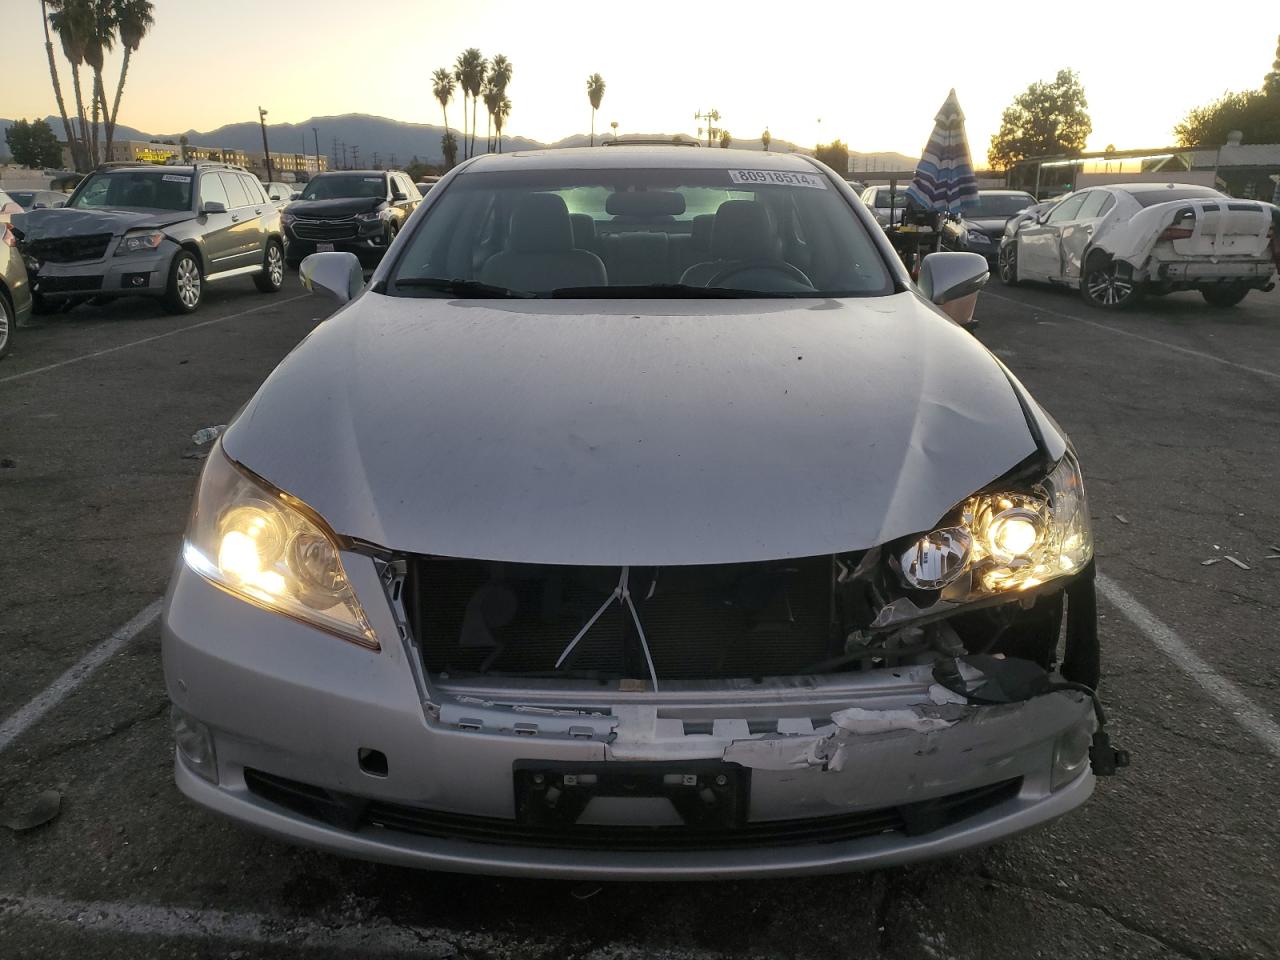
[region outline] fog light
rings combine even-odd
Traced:
[[[170,713],[171,728],[178,750],[189,768],[205,779],[214,783],[218,781],[216,758],[212,734],[208,727],[174,705]]]
[[[1059,736],[1055,744],[1051,780],[1051,790],[1055,791],[1074,781],[1088,765],[1092,731],[1092,724],[1078,724]]]

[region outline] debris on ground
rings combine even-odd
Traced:
[[[1128,525],[1130,521],[1127,518],[1120,514],[1113,514],[1116,520],[1123,524]]]
[[[17,467],[16,461],[11,458],[0,458],[0,468],[10,469]]]
[[[1235,557],[1228,555],[1224,555],[1224,558],[1242,570],[1251,570],[1250,566]]]
[[[1265,555],[1264,559],[1280,559],[1280,552],[1275,554],[1271,554]]]
[[[183,459],[201,460],[206,459],[209,451],[196,449],[185,452],[182,456]]]
[[[15,832],[25,832],[47,824],[57,817],[61,810],[62,795],[59,791],[51,789],[41,792],[30,803],[13,810],[8,804],[0,815],[0,824]]]
[[[1220,556],[1215,558],[1209,558],[1201,562],[1201,564],[1206,566],[1215,564],[1221,562],[1222,558]]]
[[[227,428],[227,424],[221,424],[203,428],[192,434],[191,438],[192,442],[198,446],[206,444],[212,441],[221,435]]]
[[[604,888],[599,884],[587,882],[578,884],[570,891],[572,898],[582,901],[588,900],[601,892]]]

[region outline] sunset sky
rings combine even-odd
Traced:
[[[716,107],[734,136],[755,138],[767,124],[775,137],[807,145],[840,137],[860,151],[891,150],[918,156],[947,90],[954,86],[965,111],[974,159],[981,161],[1005,105],[1029,83],[1067,67],[1080,71],[1094,124],[1088,147],[1155,147],[1172,142],[1172,128],[1189,107],[1209,101],[1225,90],[1257,88],[1274,59],[1280,12],[1275,0],[1239,0],[1223,8],[1230,16],[1210,23],[1207,7],[1188,14],[1169,4],[972,5],[924,2],[897,5],[812,3],[598,2],[475,0],[445,3],[416,0],[312,0],[308,3],[269,6],[257,0],[156,0],[157,26],[133,60],[120,121],[159,134],[255,119],[258,103],[268,108],[273,121],[302,121],[313,115],[363,112],[416,122],[440,122],[440,111],[430,92],[430,73],[468,46],[506,55],[515,63],[508,133],[549,141],[587,130],[590,118],[584,79],[598,70],[608,82],[598,128],[618,120],[620,132],[696,132],[695,110]],[[45,59],[37,0],[2,0],[4,33],[0,118],[56,113]],[[461,102],[450,107],[450,125],[461,125]],[[939,29],[938,42],[927,41],[930,27]]]

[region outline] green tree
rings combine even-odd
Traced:
[[[13,123],[6,132],[6,142],[15,163],[29,168],[62,167],[62,154],[61,147],[54,132],[45,120],[39,119],[29,122],[23,119]]]
[[[1273,62],[1271,71],[1264,77],[1263,90],[1268,96],[1275,97],[1280,97],[1280,36],[1277,40],[1276,56]]]
[[[596,114],[601,104],[606,88],[605,79],[598,73],[593,73],[587,80],[586,87],[587,93],[592,110],[591,121],[591,136],[590,143],[594,147],[594,127]]]
[[[451,131],[446,130],[442,138],[441,144],[443,157],[447,168],[451,169],[457,164],[458,144],[457,140]]]
[[[464,158],[472,155],[474,149],[476,104],[482,89],[487,71],[487,63],[478,48],[465,49],[456,59],[454,76],[464,96],[463,113],[464,118],[462,143]],[[468,145],[468,131],[466,109],[468,96],[472,101],[472,113],[470,129],[470,149]]]
[[[491,59],[488,81],[488,87],[492,92],[492,97],[486,96],[485,100],[491,123],[496,127],[498,126],[496,112],[506,97],[507,88],[512,78],[513,70],[511,62],[505,55],[497,54]],[[489,150],[495,149],[495,145],[491,138]]]
[[[445,136],[450,135],[447,117],[447,106],[454,94],[457,81],[447,68],[439,68],[434,71],[432,76],[433,84],[432,88],[434,97],[441,104],[444,123]],[[454,165],[452,160],[447,164],[450,168]],[[456,159],[456,144],[454,154]]]
[[[104,157],[109,160],[123,92],[132,57],[155,22],[153,3],[149,0],[113,0],[112,13],[116,30],[123,49],[123,56],[112,108],[107,112],[104,96],[105,128],[105,142]]]
[[[769,152],[771,141],[771,135],[769,130],[767,127],[763,132],[761,136],[762,145],[765,152]]]
[[[67,112],[53,46],[49,20],[49,0],[41,0],[42,25],[45,39],[45,47],[53,89],[66,137],[66,141],[71,153],[73,166],[81,170],[87,163],[81,155],[80,146],[74,134]]]
[[[1270,96],[1260,91],[1226,92],[1211,104],[1192,109],[1174,129],[1174,135],[1179,146],[1216,146],[1225,143],[1230,132],[1236,130],[1241,131],[1246,142],[1259,143],[1280,142],[1280,95]]]
[[[721,148],[729,148],[732,143],[732,137],[729,131],[723,128],[719,133],[719,144]]]
[[[493,152],[494,148],[493,129],[494,115],[501,101],[502,93],[494,86],[491,75],[483,91],[482,98],[485,104],[488,119],[487,126],[486,152]]]
[[[818,145],[815,150],[816,159],[832,168],[839,174],[843,175],[848,169],[848,163],[849,153],[847,145],[837,138],[829,145]]]
[[[494,114],[494,121],[497,144],[497,152],[502,153],[502,132],[512,108],[511,99],[504,94],[498,102]]]
[[[97,160],[91,148],[88,127],[88,118],[85,108],[79,68],[85,63],[85,53],[95,28],[94,16],[87,0],[48,0],[48,5],[51,10],[48,17],[49,26],[58,36],[63,53],[71,66],[78,124],[78,148],[80,155],[78,162],[83,170],[87,170],[96,164]]]
[[[989,163],[994,169],[1007,170],[1016,161],[1027,157],[1062,154],[1073,155],[1082,152],[1092,128],[1086,96],[1077,73],[1063,68],[1051,82],[1034,82],[1003,111],[1000,129],[992,138],[988,156]]]

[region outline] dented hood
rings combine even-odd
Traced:
[[[108,233],[118,236],[132,229],[145,228],[160,228],[196,217],[192,211],[134,210],[82,210],[61,208],[30,211],[13,217],[13,225],[22,232],[24,240],[40,240]]]
[[[850,300],[526,301],[407,299],[368,293],[318,328],[273,372],[223,437],[227,455],[314,507],[338,533],[401,551],[538,563],[666,565],[750,561],[853,550],[931,527],[947,509],[1036,450],[1022,409],[1004,371],[980,344],[912,294]]]

